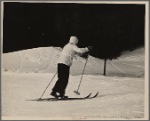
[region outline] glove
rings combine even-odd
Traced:
[[[87,47],[89,51],[90,52],[91,52],[93,48],[93,46],[89,46]]]
[[[85,52],[87,53],[83,53],[81,56],[81,57],[86,59],[87,57],[88,59],[89,52]]]

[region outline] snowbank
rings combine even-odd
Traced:
[[[6,71],[12,72],[27,73],[33,72],[36,73],[55,73],[57,68],[56,64],[58,59],[61,48],[57,47],[41,47],[37,48],[25,50],[14,52],[9,53],[5,53],[2,55],[3,59],[3,64],[2,62],[3,70]],[[106,74],[109,76],[129,76],[140,77],[144,77],[144,48],[140,48],[132,52],[124,52],[122,56],[115,60],[110,61],[110,60],[107,61]],[[104,62],[103,60],[90,56],[86,67],[85,74],[96,75],[101,75],[103,74]],[[82,58],[78,56],[77,55],[75,59],[74,57],[74,62],[71,68],[71,74],[74,75],[80,75],[82,72],[85,63],[85,59]]]

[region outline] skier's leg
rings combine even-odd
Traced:
[[[59,92],[59,87],[61,79],[61,75],[60,77],[61,73],[61,66],[62,65],[58,64],[57,69],[58,75],[58,79],[55,84],[52,90],[52,91],[51,95],[55,97],[56,97],[60,96],[56,93]]]
[[[65,90],[68,83],[69,73],[69,71],[70,67],[66,65],[62,64],[58,64],[58,79],[53,89],[52,88],[53,92],[51,93],[53,96],[58,94],[55,93],[59,92],[60,95],[58,96],[63,96],[65,94]]]
[[[63,65],[63,75],[61,75],[63,80],[61,83],[60,92],[61,97],[63,97],[65,95],[65,91],[68,84],[69,76],[70,67],[66,65]]]

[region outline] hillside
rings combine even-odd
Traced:
[[[18,72],[21,73],[28,73],[32,72],[37,73],[52,73],[56,72],[57,66],[56,66],[60,51],[61,48],[57,47],[38,47],[40,48],[36,48],[25,50],[15,52],[7,53],[6,53],[2,55],[3,59],[3,63],[2,66],[4,71]],[[144,48],[140,48],[132,52],[123,52],[122,57],[121,55],[118,59],[112,60],[108,60],[107,63],[107,72],[106,70],[107,75],[122,76],[135,76],[135,77],[144,75]],[[103,74],[104,62],[103,60],[90,56],[86,67],[85,74],[92,74],[97,75],[97,74],[101,75]],[[76,75],[81,74],[86,60],[78,56],[77,55],[75,59],[74,57],[74,62],[71,68],[71,73],[72,75]]]

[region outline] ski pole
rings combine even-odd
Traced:
[[[57,73],[58,72],[56,72],[47,86],[43,92],[40,98],[39,99],[39,100],[42,99],[43,96],[49,86],[55,77]]]
[[[78,89],[75,91],[73,92],[75,93],[79,95],[80,95],[79,90],[82,80],[85,69],[86,65],[88,61],[88,58],[87,58],[83,69],[81,77],[80,82],[78,86]],[[89,55],[88,54],[88,56],[89,56]]]

